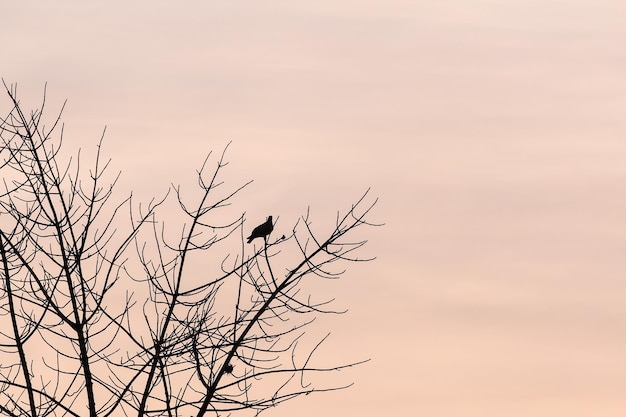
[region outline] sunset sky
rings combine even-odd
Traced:
[[[220,151],[232,140],[227,156],[232,182],[254,179],[253,185],[239,199],[251,221],[275,214],[287,229],[310,205],[316,224],[332,224],[337,210],[346,210],[368,187],[379,202],[370,219],[386,226],[370,230],[363,256],[377,256],[373,263],[352,265],[342,280],[326,287],[348,313],[316,324],[312,331],[333,333],[323,355],[331,361],[372,360],[337,377],[356,384],[346,391],[303,397],[264,414],[270,416],[578,417],[626,415],[626,7],[622,0],[564,0],[157,1],[5,1],[2,6],[0,78],[17,85],[25,104],[36,107],[46,82],[49,107],[58,108],[68,99],[64,115],[66,151],[93,150],[106,125],[104,151],[121,175],[119,193],[134,191],[141,199],[163,194],[170,184],[189,180],[210,150]]]

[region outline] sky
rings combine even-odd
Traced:
[[[364,254],[378,257],[373,263],[351,266],[342,280],[330,286],[339,305],[349,309],[348,314],[318,323],[315,331],[331,333],[328,358],[372,360],[340,377],[356,384],[346,391],[302,398],[265,413],[269,416],[407,415],[436,417],[621,416],[626,408],[626,165],[626,8],[620,0],[496,0],[227,1],[134,1],[82,2],[70,0],[52,2],[4,2],[0,38],[4,40],[0,74],[7,83],[17,83],[23,100],[36,104],[46,82],[50,106],[69,100],[64,115],[66,148],[92,150],[106,125],[105,151],[122,174],[118,189],[147,198],[191,177],[209,150],[220,151],[232,140],[228,153],[233,181],[256,180],[243,197],[249,217],[262,220],[272,212],[288,225],[310,207],[321,224],[331,222],[366,190],[380,199],[371,219],[386,225],[370,231]]]

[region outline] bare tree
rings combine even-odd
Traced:
[[[220,176],[225,165],[225,151],[215,157],[210,154],[197,174],[197,187],[190,198],[183,195],[180,187],[172,187],[169,195],[144,205],[134,203],[132,196],[114,204],[113,190],[119,175],[108,176],[109,161],[101,157],[101,139],[91,168],[84,171],[79,155],[62,164],[60,151],[63,134],[60,110],[48,127],[44,122],[45,97],[38,109],[26,112],[18,99],[16,87],[4,84],[10,107],[0,122],[0,171],[4,180],[0,192],[0,300],[0,415],[15,416],[179,416],[228,415],[236,410],[253,415],[303,394],[345,388],[339,385],[319,386],[320,378],[311,383],[308,376],[340,370],[357,364],[318,364],[313,355],[327,337],[320,337],[313,343],[305,343],[306,328],[319,314],[341,314],[331,308],[332,299],[317,299],[312,283],[319,279],[339,278],[346,263],[363,261],[355,253],[366,241],[351,239],[356,229],[373,225],[365,219],[376,201],[368,202],[367,192],[342,214],[328,233],[322,236],[312,228],[309,211],[289,230],[270,219],[258,233],[265,241],[247,245],[245,239],[255,225],[245,223],[245,212],[228,219],[223,212],[250,182],[227,190]],[[159,215],[162,209],[173,202],[181,218],[165,222]],[[278,237],[269,233],[273,231],[288,230]]]

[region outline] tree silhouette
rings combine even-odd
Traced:
[[[307,327],[319,314],[336,314],[327,298],[319,301],[307,291],[312,281],[340,277],[345,263],[366,261],[355,254],[366,242],[349,238],[357,228],[373,225],[365,219],[377,201],[367,203],[367,192],[340,216],[330,232],[322,236],[312,228],[309,211],[281,238],[267,239],[273,227],[271,217],[250,235],[266,239],[262,248],[249,252],[244,242],[245,212],[225,221],[223,211],[250,182],[226,191],[220,175],[225,165],[225,151],[214,158],[210,153],[197,174],[198,187],[194,198],[184,197],[180,187],[172,187],[173,198],[153,199],[148,205],[136,204],[131,196],[113,204],[115,175],[107,182],[109,161],[103,161],[101,139],[93,166],[85,172],[79,156],[65,164],[60,163],[62,135],[61,110],[48,127],[44,124],[45,90],[40,108],[27,113],[19,102],[16,88],[3,82],[11,109],[0,121],[0,171],[4,180],[0,192],[0,278],[0,416],[187,416],[228,415],[236,411],[253,415],[300,395],[344,388],[334,384],[322,386],[308,382],[308,376],[336,371],[357,364],[318,364],[314,356],[326,336],[309,345],[304,342]],[[181,225],[172,227],[160,217],[161,210],[172,201],[177,204]]]

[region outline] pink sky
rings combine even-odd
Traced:
[[[52,2],[10,2],[2,6],[0,77],[18,83],[22,96],[36,101],[48,81],[48,100],[57,106],[67,97],[66,150],[92,147],[107,124],[106,150],[123,174],[119,191],[137,190],[145,199],[191,177],[209,150],[220,150],[232,139],[229,157],[234,180],[255,178],[254,186],[242,197],[249,215],[262,220],[267,213],[279,214],[287,225],[310,205],[321,223],[334,221],[335,210],[345,208],[370,185],[381,201],[372,218],[387,225],[372,232],[364,254],[379,256],[377,262],[352,267],[341,282],[332,284],[339,305],[350,309],[349,314],[323,322],[314,330],[334,332],[325,354],[343,360],[371,358],[371,362],[347,373],[341,380],[355,380],[355,387],[338,393],[302,398],[265,414],[269,416],[373,416],[484,417],[622,416],[626,410],[626,9],[618,0],[314,1],[187,1],[83,2],[71,0]]]

